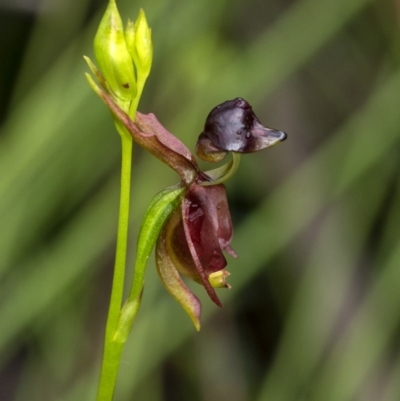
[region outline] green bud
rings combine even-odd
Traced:
[[[137,59],[137,56],[135,46],[135,29],[134,24],[132,20],[128,19],[127,25],[125,29],[125,40],[128,51],[130,55],[133,60]]]
[[[134,62],[139,74],[146,76],[149,74],[152,62],[153,49],[151,35],[151,30],[148,25],[144,11],[141,9],[138,17],[135,23],[129,20],[125,32],[125,38],[128,50]]]
[[[94,50],[96,59],[100,69],[109,87],[116,97],[123,101],[130,101],[136,96],[137,90],[132,59],[127,48],[124,35],[122,21],[116,5],[115,0],[110,0],[107,8],[98,28],[94,41]]]

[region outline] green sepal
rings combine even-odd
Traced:
[[[139,296],[142,290],[144,282],[144,275],[148,259],[153,249],[161,230],[169,216],[180,204],[186,188],[179,186],[175,186],[166,189],[155,196],[149,206],[146,212],[140,229],[137,246],[134,276],[129,300],[134,300]]]
[[[181,278],[176,265],[172,260],[167,248],[166,239],[168,229],[164,227],[158,239],[156,249],[156,265],[159,276],[165,287],[172,297],[176,300],[191,319],[197,331],[201,330],[200,329],[201,304],[199,300],[187,286]]]

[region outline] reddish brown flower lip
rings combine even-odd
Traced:
[[[188,190],[179,209],[175,211],[166,224],[163,234],[165,246],[168,258],[175,265],[177,270],[184,275],[202,284],[210,297],[218,306],[222,305],[212,285],[230,288],[225,279],[229,274],[223,269],[228,265],[222,251],[226,251],[230,256],[237,257],[230,245],[233,229],[227,201],[225,188],[222,184],[204,187],[195,183]],[[163,258],[158,259],[159,270],[163,268]],[[210,283],[210,275],[215,279]]]
[[[205,187],[198,185],[193,185],[188,192],[182,205],[183,226],[187,242],[196,270],[201,281],[210,297],[218,306],[222,306],[221,303],[209,281],[209,276],[213,273],[221,271],[226,267],[227,263],[222,251],[224,250],[233,257],[237,257],[230,245],[233,233],[232,223],[227,200],[225,187],[221,184],[219,185]]]

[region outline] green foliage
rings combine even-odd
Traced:
[[[354,0],[277,2],[209,0],[187,2],[147,0],[145,7],[155,47],[152,70],[138,110],[155,113],[160,121],[193,150],[207,113],[218,103],[239,96],[248,99],[262,123],[287,131],[289,138],[283,145],[252,157],[242,156],[240,169],[227,185],[236,230],[232,244],[239,257],[229,260],[231,291],[222,295],[222,310],[203,300],[203,328],[199,334],[161,286],[152,260],[149,264],[142,306],[122,359],[115,401],[136,400],[319,400],[369,400],[396,401],[400,398],[398,336],[400,317],[400,246],[398,234],[400,202],[399,168],[400,112],[399,34],[394,6],[382,1]],[[1,366],[11,379],[0,384],[6,401],[91,400],[95,398],[114,252],[118,198],[119,139],[103,104],[94,96],[83,75],[87,68],[81,57],[91,51],[93,38],[104,7],[85,25],[89,2],[73,0],[48,3],[49,10],[39,14],[28,43],[0,133],[0,273],[1,277],[0,320]],[[133,265],[137,233],[147,205],[157,192],[179,180],[177,175],[135,147],[134,152],[130,227],[132,236],[128,265]],[[140,3],[120,0],[121,15],[136,15]]]

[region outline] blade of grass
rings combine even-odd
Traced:
[[[319,364],[346,303],[359,257],[375,218],[376,214],[385,198],[388,183],[396,169],[396,164],[389,162],[379,166],[374,172],[366,177],[337,203],[333,203],[329,208],[328,216],[323,218],[322,225],[315,234],[313,251],[304,273],[296,291],[278,350],[270,371],[267,375],[260,394],[256,400],[272,399],[278,401],[291,400],[299,398],[300,392],[310,381],[315,370]],[[374,189],[374,193],[370,195],[370,184]],[[368,195],[369,202],[363,202]]]
[[[398,289],[398,285],[400,278],[400,242],[397,241],[386,257],[381,256],[376,262],[377,271],[364,300],[358,309],[355,317],[348,328],[339,338],[314,383],[313,399],[318,401],[323,393],[326,400],[351,400],[355,398],[358,389],[367,378],[367,374],[379,360],[389,351],[389,347],[398,327],[400,319],[400,297]],[[393,213],[389,215],[388,221],[392,220],[397,211],[393,209]],[[400,185],[396,193],[400,196]]]
[[[370,370],[383,354],[388,351],[388,347],[396,332],[400,319],[400,295],[398,289],[398,284],[400,280],[400,241],[389,257],[387,262],[373,284],[368,296],[352,324],[351,330],[336,344],[331,357],[321,370],[319,379],[315,384],[311,400],[320,400],[322,395],[326,400],[333,400],[337,401],[354,399],[355,394]]]

